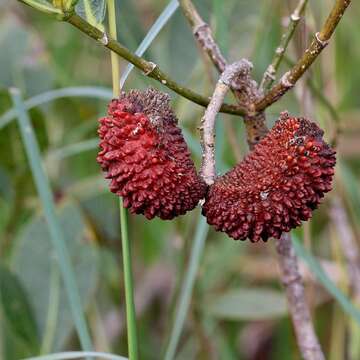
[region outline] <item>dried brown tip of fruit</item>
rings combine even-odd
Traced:
[[[288,232],[310,218],[313,210],[317,208],[325,193],[331,190],[332,182],[336,160],[334,151],[323,139],[323,131],[314,123],[304,118],[291,117],[287,112],[283,112],[269,133],[257,144],[252,152],[241,162],[226,174],[218,178],[208,191],[203,208],[203,213],[207,218],[208,223],[215,226],[216,230],[226,232],[231,238],[244,240],[248,238],[252,241],[262,240],[267,241],[270,237],[279,238],[283,232]]]
[[[205,194],[206,186],[197,174],[194,164],[190,157],[187,145],[177,125],[177,120],[169,105],[170,100],[168,95],[151,88],[144,91],[133,90],[128,93],[122,93],[120,97],[110,102],[107,116],[99,120],[100,151],[97,160],[110,182],[110,190],[123,198],[124,205],[133,213],[144,214],[149,220],[157,216],[163,219],[171,219],[193,209]]]

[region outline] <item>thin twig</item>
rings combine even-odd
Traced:
[[[71,24],[82,32],[100,43],[121,57],[133,64],[134,66],[143,71],[143,74],[158,81],[162,84],[178,94],[199,105],[205,107],[209,104],[209,99],[179,84],[168,75],[161,70],[155,63],[148,61],[134,54],[120,43],[112,38],[106,33],[93,26],[74,12],[64,13],[59,14],[58,18]],[[222,112],[237,115],[244,115],[246,111],[245,107],[228,104],[223,104],[219,112]],[[29,6],[26,0],[17,0]]]
[[[252,65],[249,61],[244,59],[227,66],[218,81],[208,106],[201,120],[200,133],[201,131],[201,141],[203,153],[202,164],[200,173],[206,184],[211,185],[214,181],[216,173],[214,147],[215,149],[215,120],[227,92],[229,91],[232,80],[237,76],[243,72],[247,72]]]
[[[298,4],[289,18],[287,28],[285,32],[282,36],[279,46],[276,48],[275,53],[273,59],[271,63],[266,70],[264,74],[260,85],[260,89],[265,90],[269,89],[273,82],[274,82],[276,73],[280,65],[289,43],[302,16],[306,7],[308,0],[299,0]]]
[[[288,304],[297,339],[298,344],[302,355],[305,360],[324,360],[325,358],[323,354],[312,324],[309,309],[306,302],[304,287],[298,265],[298,261],[293,248],[290,235],[286,233],[276,242],[276,246],[279,257],[279,261],[282,281],[285,287]]]
[[[253,80],[250,74],[252,67],[246,72],[243,72],[241,75],[234,78],[231,84],[231,89],[240,106],[245,109],[244,119],[246,128],[248,143],[251,150],[258,141],[268,130],[265,123],[265,116],[254,115],[250,105],[258,100],[262,96],[262,92],[258,88],[256,81]],[[204,53],[206,53],[220,74],[226,69],[227,62],[214,38],[210,27],[201,17],[191,0],[179,0],[180,6],[193,31],[194,36],[198,42]],[[247,115],[250,111],[251,115]]]
[[[195,37],[199,43],[204,52],[208,54],[211,60],[219,72],[219,73],[223,73],[227,65],[227,62],[224,56],[223,56],[219,47],[215,41],[210,27],[201,17],[197,11],[192,1],[188,0],[179,0],[180,6],[185,16],[193,29],[193,33]]]
[[[270,91],[261,99],[253,104],[253,108],[254,112],[260,112],[264,110],[282,97],[287,91],[291,89],[300,78],[312,64],[329,42],[329,40],[345,11],[350,4],[352,0],[337,0],[328,17],[322,29],[314,35],[314,37],[310,45],[299,60],[292,69],[283,75],[279,83],[272,87]]]
[[[319,89],[312,79],[311,76],[307,76],[305,79],[307,85],[310,89],[313,96],[315,96],[320,103],[322,103],[325,108],[334,122],[333,124],[334,126],[333,134],[331,138],[330,143],[333,147],[336,147],[338,140],[338,138],[342,131],[341,122],[340,124],[341,119],[339,114],[338,114],[337,110],[328,98],[326,97],[321,89]],[[286,56],[284,56],[284,62],[290,66],[294,66],[296,63]]]
[[[205,107],[209,104],[209,99],[175,82],[171,77],[160,70],[159,66],[140,57],[132,53],[125,47],[117,41],[112,38],[87,22],[79,16],[74,14],[66,18],[65,20],[92,38],[100,42],[106,47],[114,52],[134,65],[134,66],[143,71],[143,74],[158,81],[165,86],[191,101]],[[238,115],[245,115],[245,109],[240,106],[231,105],[227,104],[223,104],[220,110],[222,112]]]
[[[350,283],[353,292],[358,301],[360,298],[360,255],[358,246],[354,238],[350,223],[340,198],[336,197],[333,200],[332,205],[330,211],[330,216],[333,223],[334,223],[339,234],[339,239],[342,245],[342,248],[344,253],[347,266]]]
[[[213,36],[210,26],[203,20],[191,0],[179,0],[180,7],[192,28],[194,36],[205,54],[207,54],[219,73],[223,73],[228,64]],[[248,72],[243,72],[240,76],[236,77],[232,80],[231,87],[240,105],[245,106],[259,97],[259,93],[256,82],[251,78],[250,73],[253,67],[250,67]]]

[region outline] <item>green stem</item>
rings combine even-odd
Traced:
[[[131,251],[128,237],[127,220],[127,215],[126,210],[123,205],[123,201],[121,197],[119,200],[120,212],[121,234],[122,242],[124,279],[125,287],[126,313],[127,323],[128,340],[128,344],[129,360],[138,360],[138,342],[137,338],[136,317],[134,299],[133,279],[132,272]]]
[[[157,65],[142,58],[132,53],[125,47],[113,38],[109,36],[87,22],[79,16],[75,14],[71,14],[63,19],[68,22],[95,40],[100,41],[103,45],[131,63],[140,70],[142,70],[145,75],[158,81],[175,92],[193,102],[205,107],[209,104],[209,98],[203,96],[177,83],[160,69]],[[223,104],[220,110],[222,112],[238,115],[243,115],[247,112],[243,107],[234,105]]]
[[[120,75],[120,64],[118,55],[113,51],[111,51],[111,57],[112,77],[113,95],[117,98],[120,94],[120,81],[119,83]],[[116,12],[114,0],[107,0],[108,11],[109,25],[109,32],[111,37],[116,41],[117,37],[116,16]]]
[[[122,248],[123,264],[125,291],[126,312],[128,339],[128,351],[130,360],[138,360],[138,346],[136,320],[136,316],[134,298],[134,292],[131,257],[131,252],[128,234],[127,219],[127,212],[123,205],[123,199],[119,198],[119,203],[121,234]],[[119,58],[117,54],[112,51],[111,56],[113,93],[116,98],[120,95],[120,75]],[[116,13],[114,0],[107,0],[108,8],[110,36],[116,40],[117,36],[116,25]]]

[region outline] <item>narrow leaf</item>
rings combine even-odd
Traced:
[[[354,306],[354,305],[346,296],[335,284],[328,276],[323,269],[321,265],[316,258],[309,253],[303,246],[298,239],[296,239],[293,234],[292,239],[295,251],[298,256],[303,259],[309,268],[319,281],[338,302],[345,312],[350,316],[356,320],[360,326],[360,310]]]

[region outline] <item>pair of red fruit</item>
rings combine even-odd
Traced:
[[[202,212],[210,225],[214,225],[216,230],[225,232],[234,239],[257,241],[261,239],[265,241],[270,237],[279,238],[283,232],[287,232],[309,219],[326,192],[330,191],[336,162],[335,152],[323,139],[323,131],[314,123],[304,118],[290,117],[288,113],[282,113],[269,133],[255,147],[246,158],[224,175],[216,178],[214,184],[208,187],[198,175],[186,143],[177,124],[177,119],[169,104],[169,96],[154,89],[148,89],[144,91],[133,90],[111,101],[108,110],[108,116],[100,119],[99,133],[101,150],[96,158],[110,181],[110,190],[123,198],[124,204],[132,213],[143,214],[150,220],[156,216],[168,220],[195,208],[201,199],[205,199]]]

